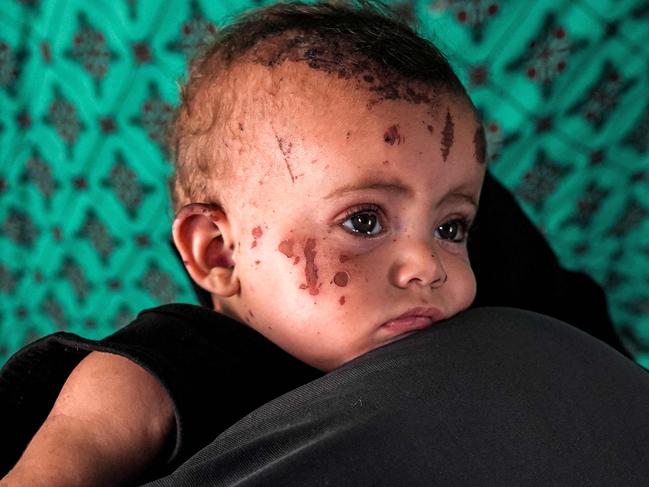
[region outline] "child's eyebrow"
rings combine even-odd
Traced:
[[[468,203],[477,209],[478,207],[478,203],[472,195],[464,193],[454,192],[449,192],[441,199],[437,205],[438,208],[443,204]]]
[[[415,192],[410,187],[397,180],[390,182],[372,179],[364,179],[355,183],[342,186],[332,191],[323,198],[326,199],[330,199],[334,197],[343,195],[351,192],[365,190],[383,190],[408,196],[412,196]]]

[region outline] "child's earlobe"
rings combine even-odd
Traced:
[[[233,258],[234,240],[229,220],[224,211],[216,205],[194,203],[184,207],[177,213],[173,226],[173,240],[191,277],[200,286],[219,297],[229,297],[239,292],[239,283]]]

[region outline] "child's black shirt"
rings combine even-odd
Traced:
[[[176,466],[242,417],[268,401],[324,374],[299,361],[250,328],[207,308],[186,304],[169,304],[141,312],[132,323],[100,341],[89,340],[70,333],[62,332],[47,336],[22,349],[7,362],[0,374],[0,403],[4,420],[2,445],[0,449],[0,474],[4,475],[16,462],[29,441],[45,419],[69,374],[90,351],[110,352],[126,357],[145,368],[157,378],[170,395],[175,409],[176,428],[166,461],[153,476],[163,474]]]

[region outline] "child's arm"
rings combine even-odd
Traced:
[[[76,367],[65,383],[49,415],[30,443],[17,464],[0,483],[1,487],[18,486],[66,486],[89,485],[98,486],[121,485],[143,473],[155,460],[171,434],[174,423],[173,407],[167,392],[150,373],[126,358],[113,354],[93,352]]]

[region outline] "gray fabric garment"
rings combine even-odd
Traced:
[[[367,354],[322,377],[268,403],[239,421],[169,476],[147,486],[253,486],[370,485],[374,486],[489,485],[604,485],[645,486],[649,484],[649,381],[645,370],[600,341],[557,320],[526,311],[503,308],[471,309],[448,321]]]

